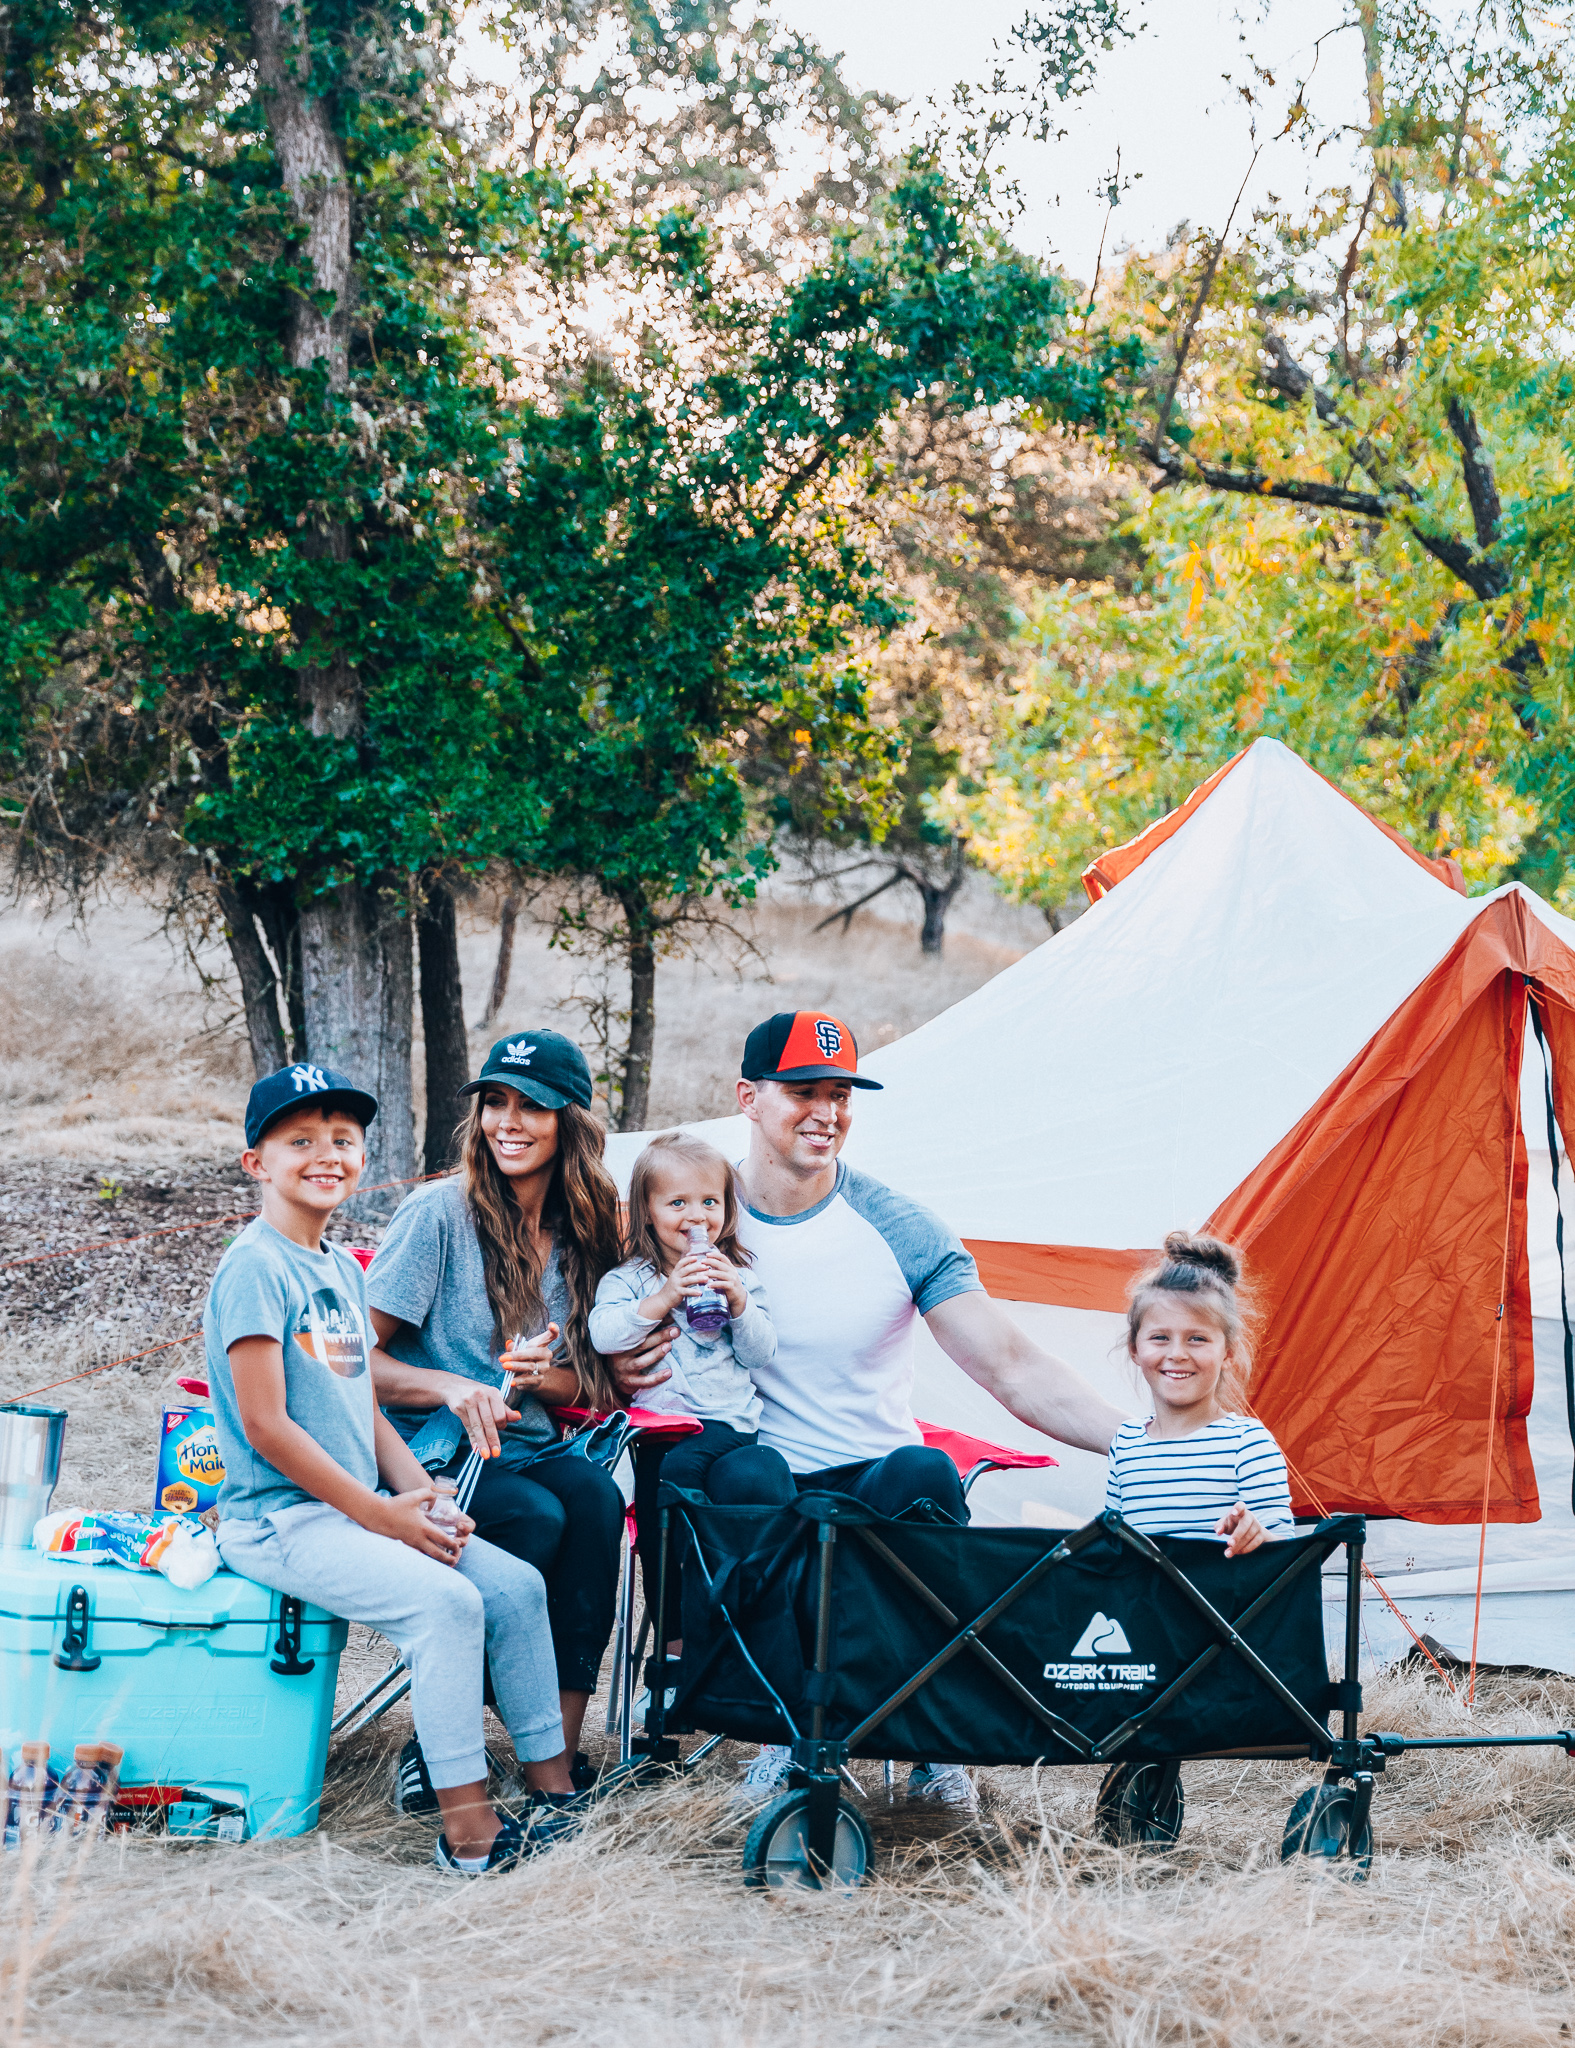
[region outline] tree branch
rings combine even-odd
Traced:
[[[1478,545],[1485,549],[1498,540],[1501,517],[1501,505],[1490,457],[1484,447],[1472,413],[1457,396],[1451,396],[1446,411],[1448,423],[1461,447],[1464,478],[1472,510]]]
[[[1154,431],[1148,452],[1158,462],[1158,452],[1168,434],[1172,409],[1192,340],[1212,287],[1234,216],[1263,147],[1260,143],[1254,151],[1225,223],[1205,269],[1177,347],[1176,358],[1164,400],[1157,412]]]
[[[1383,520],[1391,516],[1393,507],[1382,497],[1299,479],[1274,479],[1257,470],[1240,471],[1207,464],[1194,457],[1183,457],[1171,449],[1163,449],[1155,459],[1170,483],[1185,482],[1188,462],[1199,480],[1211,488],[1247,495],[1272,498]]]

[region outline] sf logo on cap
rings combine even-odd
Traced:
[[[843,1033],[838,1023],[832,1019],[823,1018],[816,1021],[814,1028],[816,1039],[822,1054],[829,1059],[835,1058],[843,1048]]]
[[[531,1057],[537,1048],[534,1044],[528,1044],[522,1040],[508,1045],[503,1059],[507,1064],[528,1065]]]
[[[311,1065],[297,1065],[290,1072],[297,1093],[304,1091],[309,1093],[327,1090],[329,1084],[325,1075],[319,1067]]]

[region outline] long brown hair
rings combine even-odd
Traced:
[[[666,1162],[677,1159],[719,1171],[723,1192],[723,1226],[713,1246],[738,1267],[751,1266],[754,1256],[738,1241],[738,1208],[733,1168],[722,1153],[705,1141],[676,1129],[654,1137],[638,1156],[631,1173],[628,1200],[628,1218],[624,1259],[644,1259],[659,1273],[665,1271],[666,1252],[656,1232],[650,1209],[651,1180]]]
[[[588,1338],[588,1318],[599,1281],[621,1259],[617,1187],[603,1163],[605,1133],[594,1117],[575,1104],[557,1110],[557,1154],[542,1211],[542,1227],[552,1232],[570,1303],[569,1321],[561,1333],[566,1361],[576,1375],[581,1400],[600,1409],[619,1406],[618,1390]],[[518,1333],[533,1333],[542,1321],[541,1267],[507,1177],[499,1169],[481,1124],[484,1090],[473,1095],[461,1136],[460,1176],[482,1254],[488,1298],[494,1314],[494,1334],[500,1350]]]
[[[1243,1265],[1239,1251],[1217,1239],[1174,1230],[1166,1237],[1163,1259],[1136,1281],[1128,1306],[1128,1351],[1134,1355],[1144,1314],[1166,1295],[1193,1296],[1196,1308],[1217,1325],[1227,1341],[1227,1358],[1217,1390],[1222,1403],[1231,1413],[1245,1411],[1253,1358],[1252,1334],[1253,1306],[1242,1285]]]

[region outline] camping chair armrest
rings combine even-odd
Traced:
[[[673,1415],[632,1407],[626,1410],[632,1426],[631,1439],[679,1438],[699,1433],[704,1426],[696,1417]],[[549,1406],[548,1412],[564,1434],[603,1420],[610,1411],[600,1411],[577,1405]]]
[[[1031,1453],[997,1445],[962,1432],[919,1420],[918,1425],[926,1447],[943,1450],[952,1460],[959,1473],[965,1500],[976,1481],[991,1471],[1014,1469],[1043,1469],[1056,1466],[1059,1462],[1049,1454]]]

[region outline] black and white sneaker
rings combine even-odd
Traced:
[[[457,1876],[471,1878],[510,1870],[533,1851],[524,1827],[517,1821],[504,1819],[485,1860],[457,1857],[450,1848],[445,1835],[440,1834],[434,1848],[433,1861],[438,1869]]]
[[[523,1860],[545,1852],[579,1831],[585,1817],[574,1795],[537,1794],[521,1819],[504,1819],[484,1863],[479,1859],[456,1858],[443,1834],[439,1835],[432,1858],[436,1867],[450,1874],[468,1878],[500,1873],[514,1868]]]
[[[412,1735],[402,1747],[395,1773],[392,1798],[395,1810],[403,1815],[428,1816],[439,1811],[439,1804],[427,1770],[418,1739]]]

